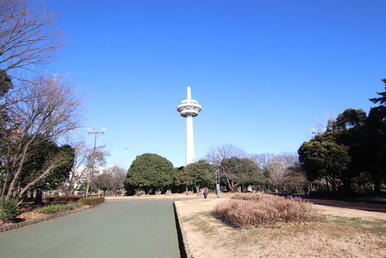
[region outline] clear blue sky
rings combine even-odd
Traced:
[[[372,104],[367,100],[383,89],[380,79],[386,76],[386,1],[324,0],[316,1],[256,1],[177,1],[68,0],[64,1],[48,0],[48,6],[57,16],[59,29],[63,32],[64,44],[55,61],[47,68],[49,72],[63,73],[79,87],[79,91],[84,97],[84,124],[97,128],[108,128],[108,132],[97,140],[111,152],[109,163],[128,167],[135,156],[146,152],[157,153],[169,159],[175,166],[184,165],[185,121],[176,111],[176,107],[185,96],[185,86],[191,85],[193,97],[203,106],[203,110],[194,121],[197,159],[204,156],[212,145],[234,144],[251,153],[264,153],[296,152],[301,143],[311,137],[311,129],[325,123],[329,115],[336,115],[348,107],[361,108],[367,111]]]

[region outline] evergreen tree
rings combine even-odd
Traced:
[[[197,162],[190,164],[184,168],[182,172],[180,177],[182,182],[187,185],[191,185],[195,186],[197,192],[199,192],[199,188],[200,189],[204,187],[212,187],[215,183],[215,174],[216,172],[214,167],[205,161],[202,160]]]
[[[128,170],[127,175],[125,181],[125,187],[128,192],[132,193],[134,189],[139,188],[144,189],[146,193],[151,192],[158,190],[165,190],[166,187],[171,185],[173,181],[173,164],[165,158],[156,154],[145,153],[136,157],[132,164]]]

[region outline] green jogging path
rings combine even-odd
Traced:
[[[36,257],[40,258],[51,257],[59,258],[64,257],[97,258],[117,257],[145,258],[162,257],[169,258],[180,257],[179,247],[172,200],[108,200],[103,204],[92,209],[12,231],[0,234],[0,257],[15,258]]]

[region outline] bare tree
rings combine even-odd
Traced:
[[[284,158],[281,156],[273,156],[268,163],[268,164],[265,169],[267,173],[269,176],[269,183],[274,186],[279,186],[283,184],[285,180],[286,170],[287,168],[284,163]]]
[[[233,145],[221,145],[223,146],[218,146],[211,149],[204,159],[210,164],[219,168],[219,174],[220,178],[225,185],[232,191],[236,191],[238,187],[247,184],[259,184],[263,181],[263,177],[261,171],[259,167],[249,156],[244,150]]]
[[[0,0],[0,70],[9,71],[19,68],[23,68],[29,70],[34,66],[47,62],[52,56],[55,51],[59,48],[58,35],[54,28],[54,21],[53,16],[41,7],[33,8],[28,0]]]
[[[244,150],[233,145],[227,144],[229,145],[223,145],[215,147],[212,147],[208,154],[204,157],[204,160],[208,162],[210,164],[214,166],[218,166],[219,167],[223,159],[236,158],[244,158],[248,157]]]
[[[261,154],[254,154],[250,155],[249,159],[254,161],[259,167],[263,169],[266,168],[269,163],[269,161],[273,158],[274,154],[267,153],[263,153]]]
[[[299,165],[299,159],[297,154],[289,153],[282,153],[277,156],[281,157],[283,163],[286,168],[293,167],[295,167]]]
[[[104,170],[102,174],[98,175],[95,180],[95,184],[97,188],[105,192],[111,192],[115,194],[118,190],[123,189],[124,185],[125,173],[125,171],[117,166],[113,166]]]
[[[87,157],[86,152],[87,151],[86,146],[84,142],[79,142],[74,146],[75,152],[74,163],[72,168],[70,171],[69,177],[64,184],[63,187],[67,193],[74,194],[75,191],[80,189],[82,185],[87,179],[87,175],[88,163],[86,157]]]
[[[296,167],[291,167],[287,168],[287,172],[285,176],[285,186],[292,188],[297,188],[301,187],[302,188],[307,185],[309,184],[309,182],[306,177],[305,172],[299,167],[301,166],[294,166]],[[297,190],[300,191],[304,189],[299,189]]]
[[[75,146],[75,157],[74,164],[70,172],[69,178],[63,185],[66,192],[73,194],[76,190],[81,190],[84,185],[88,180],[95,181],[95,178],[90,179],[91,165],[94,162],[95,167],[99,167],[104,166],[106,162],[105,157],[109,154],[104,150],[104,146],[100,146],[96,148],[95,153],[92,147],[88,146],[83,142],[78,142]]]
[[[22,70],[30,72],[35,70],[39,64],[43,64],[49,61],[55,52],[60,46],[58,38],[58,33],[55,29],[53,15],[48,12],[40,5],[38,5],[38,1],[18,0],[0,0],[0,123],[2,127],[9,118],[7,114],[8,107],[22,100],[14,96],[20,96],[20,91],[23,91],[25,84],[21,84],[20,79],[24,81],[29,79],[27,77],[28,73],[21,73]],[[2,131],[8,128],[1,127]],[[15,81],[13,78],[19,79]]]
[[[124,188],[124,180],[126,176],[126,173],[124,169],[117,166],[114,166],[109,169],[109,172],[112,176],[112,191],[116,192],[114,191],[120,190]]]
[[[306,184],[307,180],[302,172],[299,167],[298,160],[298,156],[293,154],[287,153],[277,155],[273,155],[264,169],[269,178],[268,183],[276,188],[285,188],[299,186]]]
[[[19,100],[8,107],[8,114],[13,122],[6,138],[5,146],[6,152],[5,166],[5,171],[2,183],[2,190],[1,194],[2,198],[7,199],[16,198],[21,199],[24,193],[33,186],[40,180],[47,176],[54,168],[61,165],[64,160],[60,155],[56,157],[52,157],[50,165],[47,169],[36,178],[32,179],[25,187],[21,188],[18,185],[18,181],[23,170],[23,167],[31,152],[34,146],[45,140],[56,141],[78,127],[77,111],[80,103],[74,96],[72,88],[58,76],[39,76],[38,78],[24,83],[22,91],[19,91],[15,97]]]

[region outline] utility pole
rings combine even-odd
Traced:
[[[91,131],[93,130],[88,131],[88,134],[92,135],[93,133],[94,137],[94,145],[92,154],[91,165],[91,169],[89,172],[89,176],[87,184],[86,195],[87,198],[89,196],[90,186],[90,185],[93,175],[94,172],[95,158],[96,147],[97,135],[105,134],[103,133],[107,130],[106,129],[102,129],[99,131]]]

